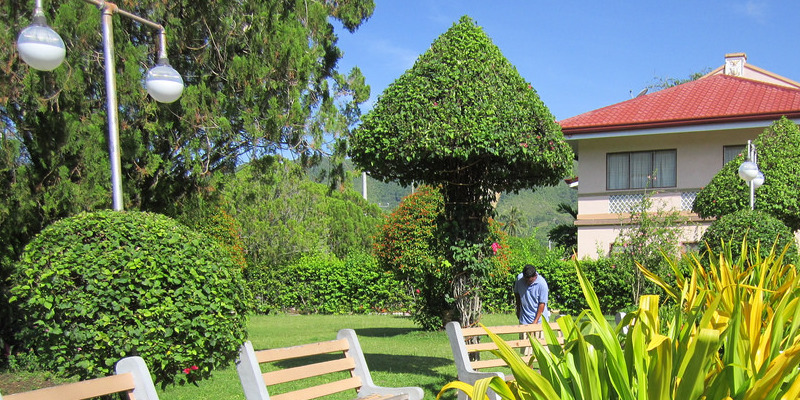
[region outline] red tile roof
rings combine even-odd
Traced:
[[[728,122],[775,120],[785,115],[791,118],[800,117],[800,90],[727,75],[713,75],[582,114],[560,121],[564,135],[568,135],[661,127],[668,127]]]

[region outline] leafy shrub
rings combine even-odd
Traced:
[[[464,280],[458,279],[453,263],[459,262],[471,265],[475,268],[468,283],[482,296],[487,283],[497,276],[503,276],[508,272],[507,236],[502,230],[500,224],[490,219],[488,226],[488,234],[482,244],[470,244],[463,241],[449,245],[439,226],[444,212],[444,201],[439,189],[426,185],[421,185],[416,192],[404,198],[395,211],[388,216],[375,242],[374,248],[379,265],[384,269],[393,272],[398,280],[404,283],[414,297],[412,305],[412,319],[425,330],[440,330],[447,321],[457,317],[454,313],[454,292],[460,292],[453,287]],[[453,260],[447,260],[447,247],[453,255]],[[489,271],[487,276],[483,276],[484,271]]]
[[[668,282],[643,267],[642,272],[672,298],[674,305],[669,312],[662,312],[658,295],[645,295],[640,298],[638,309],[627,315],[616,328],[608,322],[590,283],[579,264],[574,264],[578,279],[589,308],[575,318],[567,316],[557,321],[564,338],[557,337],[549,325],[545,324],[544,344],[536,340],[531,341],[533,358],[527,363],[499,337],[490,333],[492,340],[498,347],[496,354],[510,366],[515,379],[507,382],[497,376],[478,380],[472,385],[457,381],[446,384],[440,393],[453,389],[462,390],[473,398],[482,398],[489,388],[506,399],[657,399],[797,399],[800,389],[800,328],[797,323],[798,271],[794,264],[785,264],[774,252],[767,257],[751,259],[745,254],[739,263],[728,258],[730,251],[723,249],[723,257],[709,257],[708,265],[694,258],[688,265],[692,271],[685,275],[675,261],[668,260],[674,277]]]
[[[277,311],[292,311],[302,313],[336,314],[405,311],[410,300],[407,290],[389,273],[382,271],[378,266],[374,257],[360,253],[355,253],[341,260],[332,255],[318,254],[304,256],[294,264],[276,268],[253,268],[248,279],[250,286],[256,297],[257,309],[262,312]]]
[[[18,339],[38,355],[45,369],[85,378],[111,374],[114,363],[125,356],[138,355],[145,359],[157,382],[163,384],[193,382],[210,377],[211,371],[232,361],[246,335],[247,293],[237,264],[217,243],[162,215],[134,212],[103,211],[94,213],[83,213],[57,222],[46,228],[27,245],[13,277],[12,299],[22,311]]]
[[[797,260],[797,247],[791,230],[782,222],[776,218],[762,211],[745,209],[723,216],[718,220],[713,222],[703,235],[702,240],[713,253],[719,253],[722,249],[722,242],[741,243],[746,241],[749,248],[754,250],[758,244],[760,254],[763,258],[770,253],[773,243],[779,251],[788,245],[787,258],[791,263]],[[741,255],[741,246],[730,246],[733,258],[737,260]]]
[[[532,264],[547,281],[549,289],[549,309],[557,310],[562,314],[571,314],[576,315],[586,308],[587,304],[578,282],[572,262],[563,260],[561,249],[549,249],[538,241],[535,236],[521,238],[509,237],[508,248],[510,269],[507,273],[494,275],[488,279],[483,288],[482,297],[484,309],[490,312],[510,312],[514,310],[513,283],[525,264]],[[611,314],[631,307],[629,289],[626,283],[629,279],[629,271],[619,267],[617,258],[603,258],[596,260],[583,260],[581,263],[584,273],[594,286],[602,312]]]
[[[514,299],[512,288],[517,276],[526,264],[533,264],[548,283],[549,291],[549,309],[557,310],[562,314],[577,314],[586,308],[587,304],[577,280],[572,262],[563,260],[561,249],[550,250],[539,242],[535,236],[521,238],[509,237],[508,248],[510,270],[506,273],[494,275],[487,280],[483,288],[482,297],[484,309],[489,312],[510,312],[514,310]],[[582,260],[581,264],[585,274],[592,283],[598,296],[601,309],[607,315],[631,307],[629,291],[626,282],[630,279],[628,270],[619,267],[618,262],[615,258],[602,258],[597,260]]]

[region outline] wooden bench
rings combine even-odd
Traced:
[[[117,363],[115,369],[115,375],[67,384],[26,392],[8,395],[4,397],[0,394],[0,400],[83,400],[118,393],[124,393],[129,400],[159,400],[149,371],[141,357],[127,357]]]
[[[488,377],[497,376],[505,380],[513,380],[513,375],[496,370],[503,366],[510,371],[505,361],[490,354],[490,350],[497,350],[498,348],[487,334],[483,327],[462,328],[459,322],[453,321],[446,324],[446,329],[457,370],[458,380],[473,385],[477,380]],[[491,326],[485,327],[493,333],[499,335],[513,335],[513,337],[503,336],[504,340],[509,346],[526,354],[531,354],[525,349],[530,349],[531,345],[530,338],[520,339],[520,334],[526,334],[530,337],[535,338],[542,344],[546,345],[542,324],[531,324],[527,325]],[[559,336],[559,343],[563,345],[563,336],[557,323],[551,321],[550,326]],[[490,390],[488,394],[491,400],[499,400],[499,396]],[[458,399],[463,400],[468,398],[463,392],[458,391]],[[531,355],[522,355],[522,359],[527,362],[531,360]],[[495,371],[479,371],[491,368]]]
[[[242,344],[236,365],[246,400],[304,400],[313,399],[348,390],[356,390],[356,400],[422,400],[424,393],[420,387],[408,387],[392,388],[376,386],[373,382],[357,337],[352,328],[338,331],[337,340],[280,348],[255,351],[249,341]],[[304,388],[274,395],[269,394],[268,387],[287,382],[301,382]],[[263,373],[260,366],[266,362],[281,369]],[[301,366],[285,367],[275,363],[290,360],[294,363],[302,362]],[[326,383],[302,381],[313,377]],[[330,360],[330,354],[334,354],[337,358]],[[326,360],[319,360],[327,355]]]

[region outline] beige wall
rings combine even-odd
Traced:
[[[742,145],[762,132],[764,127],[741,129],[643,135],[634,135],[576,140],[579,157],[578,168],[579,179],[578,204],[578,256],[595,258],[608,252],[610,244],[616,239],[622,219],[619,214],[610,214],[608,196],[615,194],[640,194],[643,190],[606,190],[606,154],[614,152],[677,149],[677,187],[657,189],[657,194],[653,196],[654,202],[666,204],[668,208],[680,209],[681,192],[696,192],[706,185],[721,168],[723,164],[723,145]],[[708,223],[700,223],[697,227],[685,229],[683,242],[697,242]],[[686,214],[699,222],[698,217]]]

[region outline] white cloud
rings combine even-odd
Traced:
[[[760,23],[765,23],[767,20],[768,6],[765,0],[749,0],[744,3],[736,4],[735,3],[734,8],[736,12],[754,20]]]

